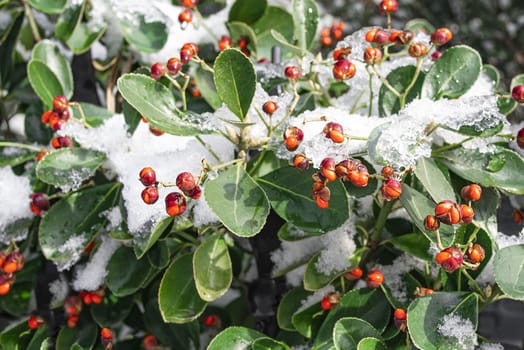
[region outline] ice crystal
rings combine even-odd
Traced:
[[[477,336],[473,323],[469,319],[465,319],[453,313],[444,316],[437,328],[437,331],[442,335],[448,338],[452,338],[449,345],[458,346],[463,350],[473,350],[476,345],[478,345]]]
[[[21,219],[29,218],[33,216],[29,208],[30,202],[30,196],[32,192],[31,186],[29,180],[26,176],[16,176],[10,167],[0,167],[0,233],[4,233],[7,227],[11,224]]]

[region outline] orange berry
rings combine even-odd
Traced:
[[[368,288],[377,288],[382,284],[384,280],[384,276],[381,271],[377,269],[372,269],[368,274],[366,281]]]
[[[179,13],[178,20],[181,25],[181,28],[184,29],[186,28],[188,24],[192,22],[193,16],[193,15],[192,11],[188,9],[184,9]]]
[[[232,47],[232,41],[230,37],[226,35],[222,35],[222,36],[220,39],[218,44],[220,52],[221,51],[223,51]]]
[[[338,48],[333,51],[333,59],[336,61],[343,59],[344,59],[351,53],[352,49],[351,47],[348,47],[344,48]]]
[[[461,212],[459,206],[454,202],[450,200],[446,200],[439,202],[435,208],[435,215],[442,223],[450,225],[459,223],[461,219]]]
[[[278,106],[276,102],[272,101],[268,101],[264,103],[262,107],[263,111],[268,114],[271,115],[274,113],[275,113],[278,108]]]
[[[380,48],[379,48],[370,47],[365,50],[364,55],[364,61],[368,64],[373,65],[377,63],[379,63],[382,58],[382,52]]]
[[[154,335],[149,335],[143,338],[143,345],[145,350],[155,350],[158,344],[157,340]]]
[[[383,185],[381,191],[383,198],[387,201],[391,201],[398,198],[401,195],[402,191],[402,184],[397,180],[393,178],[389,178],[385,180]]]
[[[436,216],[431,215],[427,215],[424,221],[424,225],[426,229],[430,231],[434,231],[438,229],[440,225],[440,224]]]
[[[407,319],[407,315],[406,310],[401,308],[396,308],[393,315],[395,319],[401,320],[405,320]]]
[[[75,328],[78,322],[79,318],[80,317],[76,314],[71,314],[73,315],[69,315],[67,319],[67,326],[70,328]]]
[[[298,154],[296,154],[293,159],[293,165],[294,167],[304,171],[308,169],[309,167],[309,161],[305,155],[300,153]]]
[[[173,192],[169,194],[165,197],[165,201],[166,211],[169,216],[176,216],[180,215],[185,212],[186,208],[186,202],[185,197],[181,194],[177,192]]]
[[[19,271],[23,268],[25,260],[22,254],[18,251],[12,251],[6,258],[4,263],[3,268],[4,273],[9,274]]]
[[[56,113],[60,114],[68,109],[69,105],[69,100],[64,96],[55,96],[53,99],[52,103],[53,105],[53,109]]]
[[[353,77],[356,73],[356,66],[352,62],[347,59],[341,59],[336,62],[335,63],[333,69],[333,77],[338,80],[347,80]]]
[[[381,173],[384,177],[388,178],[394,175],[395,173],[395,172],[394,168],[390,165],[387,165],[382,168]]]
[[[180,0],[181,5],[187,8],[193,8],[197,6],[199,1],[197,0]]]
[[[5,295],[9,293],[11,287],[11,283],[7,282],[2,282],[4,283],[0,283],[0,296],[1,296]]]
[[[447,28],[439,28],[432,33],[431,37],[431,41],[434,45],[439,46],[443,45],[447,43],[451,40],[453,36],[451,31]]]
[[[485,256],[485,250],[480,244],[476,243],[474,244],[468,248],[468,258],[471,262],[476,263],[480,263],[484,260]]]
[[[426,55],[428,51],[428,47],[425,44],[421,43],[415,43],[411,45],[410,45],[408,49],[408,52],[411,57],[417,58],[422,57]]]
[[[349,280],[356,280],[360,279],[363,275],[363,272],[361,268],[360,267],[356,267],[351,270],[345,273],[345,278]]]
[[[379,5],[379,12],[383,14],[388,14],[393,13],[398,11],[399,6],[397,0],[382,0]]]
[[[464,204],[461,204],[460,207],[461,221],[459,221],[463,224],[468,224],[472,222],[473,220],[474,215],[474,211],[472,207]]]
[[[153,186],[149,186],[144,189],[141,194],[142,199],[145,204],[151,205],[157,202],[157,201],[159,197],[159,193],[157,188]]]
[[[337,179],[337,175],[335,171],[335,166],[336,164],[333,158],[328,157],[323,159],[320,165],[320,173],[329,181],[334,181]]]
[[[462,187],[461,191],[461,195],[464,200],[471,201],[477,201],[481,198],[482,192],[482,187],[477,184],[471,184],[463,187]]]
[[[33,330],[35,330],[39,328],[44,322],[42,318],[34,315],[31,315],[28,320],[27,323],[29,328]]]

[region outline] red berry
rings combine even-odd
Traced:
[[[464,224],[468,224],[472,222],[473,220],[474,215],[474,211],[472,207],[464,204],[462,204],[458,207],[460,208],[461,220],[460,222]]]
[[[30,198],[31,198],[30,208],[32,212],[38,216],[41,216],[42,212],[42,211],[46,211],[50,208],[50,203],[48,198],[46,194],[42,193],[33,193]]]
[[[474,263],[480,263],[484,260],[485,256],[485,251],[483,247],[477,243],[474,244],[468,248],[468,254],[467,256],[468,260]]]
[[[363,277],[363,272],[361,268],[359,267],[357,267],[345,273],[345,278],[349,280],[357,280]]]
[[[329,181],[334,181],[337,179],[337,175],[335,171],[335,168],[336,164],[333,158],[328,157],[323,159],[320,165],[320,173]]]
[[[157,62],[152,65],[150,69],[150,77],[156,80],[160,80],[162,76],[163,76],[166,74],[167,70],[166,66],[164,64],[160,63]]]
[[[181,68],[182,64],[179,58],[173,57],[171,57],[167,62],[166,67],[169,74],[174,76],[178,74]]]
[[[374,42],[375,38],[376,35],[379,29],[375,28],[368,30],[365,35],[365,40],[370,43]]]
[[[180,0],[181,5],[187,8],[193,8],[197,6],[199,1],[197,0]]]
[[[435,208],[435,215],[442,223],[450,225],[459,223],[461,219],[461,212],[459,206],[454,202],[450,200],[444,200],[437,204]]]
[[[69,100],[64,96],[57,96],[55,97],[54,97],[52,102],[53,106],[53,110],[57,113],[60,114],[68,109],[69,105]]]
[[[421,297],[434,293],[434,290],[429,288],[420,287],[416,287],[414,295],[416,296],[414,297]]]
[[[444,45],[449,42],[452,38],[453,36],[451,31],[447,28],[439,28],[432,33],[431,37],[431,41],[434,45],[439,46]]]
[[[230,37],[226,35],[222,35],[220,39],[218,44],[220,52],[221,51],[223,51],[232,47],[232,41]]]
[[[76,314],[72,314],[74,315],[69,315],[67,319],[67,326],[70,328],[75,328],[78,322],[79,318],[80,317]]]
[[[321,308],[325,311],[329,311],[331,308],[332,307],[330,302],[328,298],[329,297],[323,297],[320,304],[321,304]]]
[[[389,36],[389,42],[390,42],[398,46],[406,45],[410,43],[412,40],[414,36],[413,32],[412,32],[408,30],[404,31],[396,31],[392,32]]]
[[[191,10],[189,9],[184,9],[179,13],[178,20],[180,24],[182,29],[185,29],[189,23],[191,23],[193,18],[193,14]]]
[[[4,273],[9,274],[11,274],[21,270],[23,268],[25,260],[24,259],[23,255],[18,251],[12,251],[6,258],[4,263],[3,268]]]
[[[397,180],[393,178],[389,178],[385,180],[381,190],[382,195],[384,199],[384,200],[389,201],[396,199],[401,196],[402,190],[402,184]]]
[[[165,201],[166,211],[169,216],[176,216],[180,215],[185,212],[186,208],[186,201],[184,196],[180,193],[176,192],[171,192],[173,193],[170,193],[165,197]]]
[[[299,67],[295,66],[287,66],[284,71],[285,75],[288,79],[295,80],[299,78],[300,78],[301,74]]]
[[[377,29],[373,36],[373,40],[372,42],[376,43],[376,44],[381,46],[386,44],[389,43],[389,38],[390,36],[385,30],[381,29]]]
[[[41,120],[42,124],[48,124],[50,120],[52,115],[56,115],[57,118],[59,118],[58,114],[52,110],[48,110],[48,111],[43,112],[41,116]]]
[[[427,230],[432,231],[439,229],[440,224],[436,216],[431,215],[427,215],[425,219],[424,220],[424,225]]]
[[[395,172],[394,168],[390,165],[387,165],[382,168],[381,173],[384,177],[388,178],[393,176],[395,173]]]
[[[305,155],[300,153],[298,154],[296,154],[293,159],[293,166],[298,169],[305,171],[305,170],[309,169],[309,161]]]
[[[206,327],[213,327],[216,323],[218,318],[216,315],[210,314],[212,315],[208,315],[204,318],[203,322]]]
[[[201,196],[202,195],[202,191],[200,187],[199,186],[195,186],[192,190],[186,191],[184,191],[184,194],[189,197],[193,199],[199,199]]]
[[[35,157],[37,161],[41,161],[48,153],[49,155],[49,151],[47,149],[43,149],[35,156],[37,157]]]
[[[164,131],[161,130],[156,128],[152,125],[149,125],[149,129],[152,134],[156,136],[160,136],[164,134]]]
[[[278,106],[276,102],[272,101],[268,101],[264,103],[262,107],[263,111],[268,114],[271,115],[274,113],[275,113],[278,108]]]
[[[355,170],[351,170],[348,175],[350,180],[354,185],[359,187],[363,187],[367,186],[369,179],[369,173],[367,167],[363,164],[358,164],[358,165]]]
[[[345,141],[345,137],[343,128],[339,123],[333,122],[329,122],[324,126],[323,131],[324,134],[326,138],[330,138],[333,142],[338,143],[342,143]]]
[[[524,103],[524,85],[518,85],[512,88],[512,98],[518,103]],[[522,149],[523,147],[519,145]]]
[[[408,52],[411,57],[418,58],[422,57],[426,55],[428,51],[428,47],[425,44],[421,43],[415,43],[411,45],[410,44],[408,51]]]
[[[352,49],[351,47],[347,47],[345,48],[339,48],[334,50],[333,53],[333,59],[336,61],[343,59],[344,59],[351,53]]]
[[[516,224],[519,225],[522,221],[524,218],[524,211],[517,209],[515,209],[512,214],[513,219]]]
[[[29,328],[33,330],[35,330],[39,328],[43,323],[43,319],[40,317],[33,315],[31,315],[28,320],[27,323]]]
[[[433,62],[438,60],[442,55],[443,53],[440,51],[436,51],[432,53],[431,58]]]
[[[338,41],[342,39],[343,35],[343,31],[339,29],[335,28],[332,27],[331,32],[332,35],[334,39]]]
[[[149,186],[144,189],[141,194],[142,199],[146,204],[150,205],[156,203],[159,197],[159,193],[157,188],[153,186]]]
[[[393,315],[395,319],[401,320],[405,320],[407,319],[407,315],[406,310],[401,308],[396,308]]]
[[[66,121],[62,120],[59,114],[55,112],[56,113],[51,114],[50,117],[49,122],[49,126],[53,131],[57,131],[61,129],[61,128],[65,122]]]
[[[106,339],[112,339],[113,337],[112,331],[108,328],[102,328],[100,332],[100,334],[101,338]]]
[[[145,167],[140,171],[139,176],[139,178],[143,185],[146,186],[151,186],[156,184],[157,182],[156,178],[156,174],[153,168],[151,167]]]
[[[180,59],[183,64],[187,64],[192,58],[192,57],[198,53],[198,45],[197,45],[193,43],[185,43],[182,47],[180,51]]]
[[[196,184],[195,180],[192,174],[188,172],[183,172],[177,175],[176,182],[177,187],[184,192],[189,191],[195,188]]]
[[[322,46],[327,47],[331,46],[333,43],[333,38],[332,40],[331,36],[322,36],[321,38],[321,42]]]
[[[82,308],[82,301],[79,295],[71,295],[66,298],[64,305],[64,307],[66,314],[71,315],[79,314],[81,312]]]
[[[283,135],[286,147],[291,152],[296,150],[303,139],[303,134],[302,130],[296,127],[289,127],[285,130]]]
[[[399,7],[397,0],[382,0],[379,5],[379,12],[383,14],[392,13],[397,12]]]
[[[461,266],[463,261],[463,257],[462,253],[458,248],[448,247],[437,254],[435,258],[437,263],[442,266],[443,269],[447,272],[452,272],[456,270]]]
[[[518,146],[522,149],[524,149],[524,128],[521,128],[518,132],[516,136],[516,141]]]
[[[364,55],[364,60],[367,64],[372,65],[373,65],[380,62],[382,58],[382,52],[380,48],[379,48],[370,47],[365,50]]]
[[[335,79],[340,80],[347,80],[353,77],[356,73],[356,67],[352,62],[347,59],[342,59],[335,62],[333,69],[333,75]]]
[[[56,136],[58,137],[53,137],[51,140],[51,146],[56,149],[64,148],[68,148],[73,146],[72,140],[68,137],[64,136]]]
[[[158,343],[154,335],[147,335],[143,340],[143,345],[145,350],[155,350],[158,344]]]
[[[477,201],[481,198],[482,192],[482,188],[477,184],[470,184],[472,185],[467,185],[462,188],[461,191],[461,195],[464,200],[469,201]]]
[[[313,182],[312,196],[315,200],[318,207],[322,209],[325,209],[329,207],[330,192],[329,188],[325,186],[322,182]]]
[[[366,281],[368,288],[377,288],[382,284],[384,280],[384,276],[381,271],[377,269],[372,269],[368,274]]]

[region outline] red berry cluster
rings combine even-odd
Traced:
[[[70,137],[64,136],[56,136],[51,139],[51,146],[55,149],[65,148],[69,148],[73,146],[73,142]]]
[[[50,207],[50,202],[47,195],[44,193],[33,193],[30,197],[31,200],[30,205],[30,209],[35,215],[40,216],[41,216],[43,211],[47,211]]]
[[[103,301],[105,294],[105,292],[103,288],[100,289],[95,291],[83,291],[79,293],[79,297],[80,297],[84,304],[88,305],[95,304],[101,304]]]
[[[247,46],[248,46],[250,42],[249,37],[245,36],[240,36],[238,40],[237,41],[236,45],[240,50],[246,57],[250,57],[251,55],[250,51]],[[226,35],[222,35],[218,43],[219,50],[222,51],[233,47],[233,43],[231,37],[230,37]]]
[[[44,324],[44,321],[41,316],[31,315],[28,319],[27,324],[29,329],[34,330],[38,329],[40,326]]]
[[[82,309],[83,304],[82,303],[82,299],[77,295],[71,295],[66,298],[64,305],[64,309],[67,319],[67,326],[70,328],[75,328],[77,324],[79,319],[79,315]]]
[[[182,30],[186,29],[188,25],[192,22],[193,17],[193,13],[192,9],[194,9],[198,4],[198,0],[180,0],[181,5],[185,8],[179,13],[178,20],[180,24]]]
[[[191,43],[185,43],[180,50],[180,58],[174,57],[169,58],[165,64],[158,62],[154,63],[150,68],[150,77],[156,80],[160,80],[165,74],[169,74],[171,76],[175,76],[179,73],[181,69],[183,64],[188,64],[194,56],[198,54],[199,48],[197,44]]]
[[[320,37],[321,45],[325,47],[328,47],[339,41],[343,38],[343,33],[345,26],[343,22],[337,22],[329,27],[323,27],[320,33]]]
[[[332,292],[327,294],[322,298],[320,303],[321,307],[324,311],[328,311],[335,307],[339,304],[340,300],[340,294],[336,292]]]
[[[22,269],[25,261],[23,256],[18,249],[12,250],[12,247],[10,247],[0,252],[0,295],[4,295],[8,294],[11,288],[15,281],[15,277],[14,273]]]
[[[384,176],[385,180],[382,186],[381,191],[382,196],[385,201],[391,201],[401,196],[402,190],[402,185],[400,181],[394,177],[396,173],[394,169],[391,165],[385,165],[381,171],[382,176]]]
[[[109,350],[113,349],[113,335],[112,331],[108,328],[102,328],[100,332],[100,337],[101,343],[104,349]]]
[[[60,130],[63,125],[68,121],[71,115],[69,108],[69,100],[64,96],[57,96],[53,98],[53,109],[44,112],[41,116],[41,122],[44,124],[48,124],[50,128],[54,131]]]

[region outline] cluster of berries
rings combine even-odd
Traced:
[[[339,41],[343,38],[343,33],[345,26],[343,22],[337,22],[329,27],[324,27],[320,32],[320,37],[321,45],[325,47],[329,47]]]
[[[380,287],[384,280],[384,276],[379,269],[371,269],[366,278],[366,284],[368,288],[374,289]],[[332,292],[325,295],[322,299],[320,303],[322,310],[328,311],[339,304],[340,298],[340,294],[336,292]],[[344,274],[345,278],[351,281],[355,281],[363,277],[363,270],[359,267],[355,267]]]
[[[337,80],[347,80],[352,78],[356,73],[356,65],[350,61],[347,57],[348,54],[351,53],[351,48],[342,48],[336,49],[333,53],[333,57],[335,61],[332,71],[333,73],[333,77]]]
[[[185,196],[195,199],[200,198],[202,191],[199,185],[198,186],[194,177],[190,172],[181,172],[176,179],[176,186],[184,193],[172,192],[165,196],[165,201],[166,211],[169,216],[178,216],[185,212],[186,208],[186,200]],[[158,187],[159,183],[156,178],[156,174],[153,168],[149,167],[144,167],[139,174],[139,179],[144,186],[146,186],[141,195],[141,196],[145,204],[152,204],[156,203],[159,197]]]
[[[64,309],[66,316],[66,323],[69,328],[75,328],[77,324],[79,319],[79,315],[82,310],[82,300],[79,295],[71,295],[66,298],[64,305]]]
[[[400,181],[394,177],[396,173],[392,166],[387,165],[382,168],[381,173],[385,180],[381,188],[381,192],[382,196],[385,201],[391,201],[401,196],[402,190],[402,185]]]
[[[105,295],[105,291],[102,287],[98,290],[94,291],[83,291],[79,293],[79,297],[80,297],[84,304],[88,305],[95,304],[101,304],[103,301]]]
[[[41,122],[48,125],[54,131],[60,130],[63,125],[70,119],[71,114],[69,108],[69,100],[64,96],[55,96],[52,102],[53,106],[52,110],[45,111],[41,116]]]
[[[240,50],[246,57],[250,57],[251,53],[247,46],[250,42],[249,37],[245,36],[240,36],[238,40],[237,41],[236,45]],[[233,43],[231,37],[230,37],[226,35],[222,35],[218,43],[219,50],[222,51],[233,47]]]
[[[180,58],[174,57],[169,58],[165,64],[158,62],[154,63],[150,68],[150,77],[156,80],[160,80],[166,73],[173,77],[179,74],[183,64],[188,64],[194,56],[198,54],[199,48],[197,44],[191,43],[185,43],[180,50]]]
[[[23,268],[25,260],[23,256],[15,246],[14,251],[12,246],[0,252],[0,295],[4,295],[8,294],[10,290],[15,281],[15,272],[19,271]]]
[[[194,9],[198,4],[198,0],[180,0],[181,5],[185,8],[179,14],[178,19],[180,26],[182,30],[186,29],[188,25],[192,22],[193,17],[193,13],[192,9]]]

